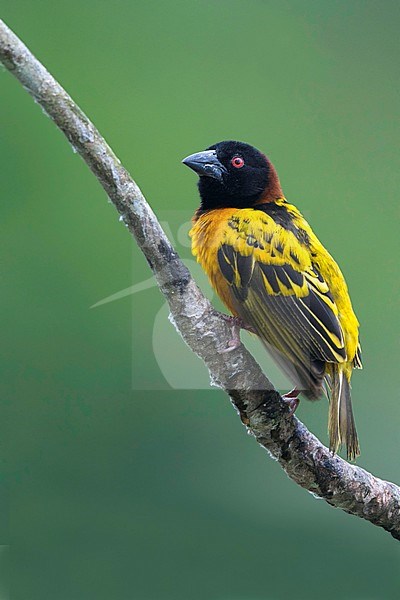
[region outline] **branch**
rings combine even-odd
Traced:
[[[228,393],[242,420],[256,439],[280,464],[292,480],[331,505],[366,520],[389,531],[394,538],[400,539],[400,488],[394,484],[380,479],[332,454],[296,417],[291,417],[286,405],[253,358],[243,345],[228,353],[221,352],[227,348],[231,337],[231,330],[227,322],[210,304],[202,294],[166,236],[139,188],[94,126],[65,91],[7,26],[0,19],[0,60],[51,118],[90,168],[105,190],[144,254],[161,290],[169,305],[172,320],[185,342],[208,366],[212,382]]]

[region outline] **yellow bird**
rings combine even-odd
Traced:
[[[345,442],[348,458],[353,461],[359,454],[359,444],[351,405],[350,382],[353,368],[362,368],[359,340],[359,324],[353,310],[345,280],[337,264],[316,236],[298,209],[285,199],[276,171],[269,159],[257,149],[245,143],[234,141],[223,141],[210,147],[205,151],[190,155],[182,161],[199,175],[198,185],[201,203],[195,214],[191,231],[192,252],[207,274],[212,285],[237,322],[258,335],[274,359],[293,382],[296,388],[284,396],[294,413],[298,403],[298,396],[301,392],[310,400],[318,399],[325,390],[330,402],[328,427],[331,451],[336,452]]]

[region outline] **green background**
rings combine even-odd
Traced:
[[[399,546],[387,533],[320,502],[292,482],[245,431],[224,394],[216,389],[173,390],[157,364],[169,356],[169,377],[190,374],[185,360],[191,361],[166,318],[162,297],[154,287],[90,310],[93,303],[149,278],[149,268],[91,173],[33,101],[7,72],[0,70],[2,333],[0,439],[0,543],[10,547],[11,571],[3,574],[2,596],[35,600],[197,600],[374,599],[399,598]],[[399,451],[399,234],[398,117],[400,4],[389,0],[191,1],[2,0],[2,15],[90,116],[142,188],[156,213],[166,220],[184,258],[191,257],[179,225],[188,221],[198,202],[194,176],[179,163],[182,158],[221,139],[234,138],[253,143],[268,154],[278,169],[286,196],[302,210],[344,271],[361,325],[365,368],[353,378],[353,397],[363,454],[357,463],[384,478],[400,482]],[[302,402],[297,415],[326,442],[327,404]]]

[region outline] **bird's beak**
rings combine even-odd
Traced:
[[[193,154],[183,159],[182,163],[194,170],[199,176],[206,176],[214,178],[221,182],[223,178],[223,174],[228,172],[224,166],[218,159],[215,150],[209,150]]]

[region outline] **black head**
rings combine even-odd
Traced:
[[[274,168],[265,155],[251,145],[242,142],[232,141],[223,141],[209,147],[206,151],[190,155],[182,161],[199,175],[198,185],[201,198],[201,209],[206,210],[219,207],[236,207],[241,208],[253,206],[268,194],[268,189],[277,182],[281,196],[281,191]]]

